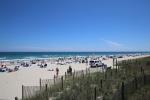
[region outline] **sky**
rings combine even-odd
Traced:
[[[0,51],[53,51],[150,51],[150,0],[0,0]]]

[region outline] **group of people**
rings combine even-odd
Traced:
[[[29,67],[30,65],[26,62],[27,63],[24,62],[20,64],[22,65],[21,66],[25,67]]]
[[[7,69],[6,65],[4,65],[2,64],[0,68],[0,72],[6,72],[7,70]]]
[[[1,65],[0,70],[0,72],[11,72],[18,71],[20,66],[15,66],[14,69],[9,68],[5,65]]]
[[[47,66],[47,64],[45,63],[43,64],[38,65],[41,67],[39,68],[46,68]]]
[[[67,73],[68,75],[72,75],[72,67],[70,65],[68,69],[67,68]],[[56,77],[58,77],[59,73],[59,68],[57,66],[56,71]]]

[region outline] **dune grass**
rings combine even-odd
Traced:
[[[136,77],[147,74],[150,74],[150,57],[148,57],[140,59],[123,61],[119,63],[118,62],[117,69],[107,69],[105,73],[103,73],[100,71],[98,71],[94,73],[87,72],[78,76],[75,74],[74,74],[63,80],[63,84],[61,83],[53,85],[42,92],[39,93],[35,96],[29,99],[23,99],[26,100],[47,100],[50,98],[53,100],[95,100],[95,98],[102,98],[106,100],[112,100],[114,95],[120,88],[122,84],[122,82],[127,82],[134,79]],[[128,96],[132,95],[134,89]],[[135,99],[130,99],[133,100],[137,100]]]
[[[150,100],[150,85],[147,85],[143,87],[134,92],[128,99],[129,100]]]

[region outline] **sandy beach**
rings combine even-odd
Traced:
[[[23,100],[27,99],[36,100],[78,100],[103,100],[101,99],[110,100],[112,97],[112,100],[124,100],[128,99],[129,94],[134,94],[138,89],[138,87],[145,88],[146,79],[145,72],[150,73],[149,65],[150,65],[150,54],[150,0],[95,0],[59,0],[0,0],[0,100]],[[135,83],[134,89],[127,91],[125,82],[133,78],[134,78],[133,83]],[[142,73],[141,78],[143,84],[140,86],[137,81],[139,77],[135,76],[140,72]],[[136,59],[149,56],[146,58],[133,61],[128,59]],[[148,92],[144,93],[141,92],[141,97],[145,97]],[[114,99],[115,96],[118,95],[118,99]],[[124,60],[130,60],[128,61],[123,61]]]
[[[16,96],[20,98],[21,98],[22,92],[21,87],[23,86],[21,85],[30,86],[39,86],[39,79],[53,79],[53,78],[56,73],[55,69],[58,67],[59,69],[59,75],[64,75],[70,65],[72,67],[73,71],[85,70],[85,69],[90,67],[90,66],[84,63],[74,63],[63,65],[51,64],[53,63],[47,62],[47,68],[41,68],[35,64],[34,64],[29,67],[21,67],[18,71],[9,73],[0,73],[0,100],[14,100],[15,95]],[[130,59],[135,59],[145,57],[150,55],[139,55],[141,56],[137,56],[133,57],[131,56],[126,57],[128,56],[122,58],[118,58],[118,62],[119,61]],[[101,61],[109,67],[113,65],[113,59],[109,58],[108,59]],[[49,69],[50,69],[55,71],[48,71]]]

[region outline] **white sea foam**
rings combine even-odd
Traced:
[[[5,57],[1,57],[0,60],[5,60],[7,58]]]

